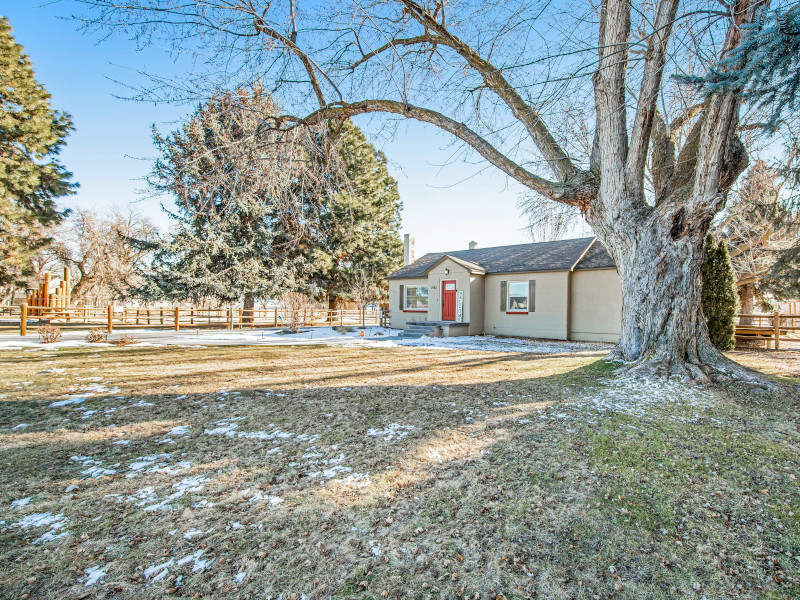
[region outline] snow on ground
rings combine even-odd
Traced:
[[[643,378],[626,377],[616,379],[613,386],[587,396],[575,398],[574,402],[559,403],[549,407],[532,412],[529,418],[518,418],[512,419],[519,424],[529,423],[535,419],[556,422],[568,427],[570,422],[582,422],[597,425],[607,414],[624,414],[645,421],[657,421],[666,419],[686,424],[699,423],[713,423],[719,425],[725,425],[723,421],[704,414],[716,403],[710,391],[698,386],[690,386],[678,381],[666,381]]]
[[[362,328],[354,328],[350,333],[340,333],[329,327],[308,327],[295,334],[284,334],[277,329],[214,330],[184,329],[180,331],[146,329],[128,330],[121,333],[133,335],[137,342],[127,348],[167,346],[191,347],[229,345],[362,345],[378,347],[404,346],[423,347],[457,350],[473,350],[499,352],[517,352],[550,354],[609,349],[611,344],[511,338],[488,336],[464,336],[452,338],[435,338],[403,339],[403,331],[374,326],[369,326]],[[37,336],[0,335],[0,349],[21,349],[26,351],[53,350],[60,348],[92,346],[100,352],[111,344],[91,344],[84,339],[87,331],[81,330],[65,330],[61,341],[53,344],[42,345]],[[104,385],[99,384],[86,389],[90,392],[103,391]]]
[[[68,531],[62,531],[70,521],[62,514],[55,515],[49,512],[47,512],[27,515],[11,526],[25,529],[47,527],[47,531],[43,533],[40,537],[33,541],[33,544],[43,543],[64,537],[70,534]]]
[[[27,497],[18,500],[12,501],[11,506],[12,508],[16,509],[20,509],[27,505],[30,501],[32,497]]]
[[[105,571],[100,565],[85,569],[86,577],[82,582],[87,586],[93,585],[102,579],[106,575]]]
[[[366,435],[373,437],[380,437],[385,441],[389,441],[396,439],[400,440],[407,436],[415,427],[411,425],[402,425],[395,423],[393,423],[381,430],[371,428],[367,430]]]
[[[445,338],[432,338],[426,337],[400,341],[398,345],[408,346],[431,347],[455,350],[475,350],[501,352],[514,352],[552,354],[593,350],[611,349],[612,345],[603,343],[570,342],[564,341],[527,339],[523,338],[495,337],[496,336],[464,336]]]
[[[354,328],[350,333],[340,333],[329,327],[307,327],[297,334],[284,334],[278,329],[207,330],[184,328],[179,332],[157,329],[144,329],[120,330],[111,336],[112,340],[119,335],[127,334],[133,336],[137,343],[127,347],[160,346],[176,345],[183,346],[251,345],[303,345],[326,344],[375,344],[384,338],[397,336],[401,331],[375,326],[368,326],[363,328]],[[113,346],[108,343],[90,343],[85,340],[88,330],[77,330],[65,329],[59,342],[43,345],[36,334],[30,333],[24,337],[17,335],[0,335],[0,349],[20,349],[28,351],[51,350],[75,347],[91,347],[99,351]],[[360,337],[363,330],[364,338]]]

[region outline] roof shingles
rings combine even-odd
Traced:
[[[400,279],[426,277],[427,273],[434,265],[447,256],[471,263],[485,269],[487,274],[496,273],[531,272],[570,270],[595,238],[590,237],[567,240],[485,248],[426,254],[413,263],[402,268],[389,275],[388,279]],[[575,268],[580,269],[615,268],[615,264],[606,250],[597,240]]]

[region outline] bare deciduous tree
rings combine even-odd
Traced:
[[[142,217],[132,210],[124,211],[116,208],[109,216],[98,215],[88,210],[78,210],[60,227],[47,253],[55,257],[60,264],[71,269],[75,284],[71,291],[71,302],[76,303],[91,303],[106,302],[114,298],[123,284],[130,283],[144,266],[149,254],[132,242],[132,238],[151,241],[157,236],[157,228],[146,218]]]
[[[203,88],[257,72],[293,105],[295,116],[284,115],[276,124],[315,125],[323,121],[377,112],[422,121],[447,132],[511,178],[545,198],[578,209],[615,259],[621,278],[624,300],[621,337],[615,354],[635,370],[678,375],[703,383],[719,370],[749,376],[725,358],[711,345],[700,306],[700,269],[705,235],[715,214],[724,206],[728,190],[746,164],[746,155],[736,135],[740,102],[735,89],[700,98],[667,74],[708,68],[740,43],[740,26],[752,20],[765,1],[742,0],[710,6],[707,2],[602,0],[599,4],[552,3],[544,0],[483,2],[427,0],[377,0],[296,6],[294,0],[208,0],[196,3],[177,0],[83,0],[90,9],[84,24],[104,31],[118,29],[145,43],[160,38],[169,42],[175,52],[193,52],[203,70],[170,85],[163,80],[142,90],[152,100],[160,90],[171,89],[172,97],[185,98]],[[566,103],[583,100],[592,126],[590,155],[581,161],[579,144],[549,127]]]
[[[350,284],[350,296],[359,303],[361,311],[361,326],[365,327],[365,312],[368,305],[381,299],[386,294],[381,282],[376,276],[374,268],[362,267],[354,270]]]
[[[303,323],[306,312],[312,305],[309,297],[305,294],[293,290],[282,295],[280,301],[288,320],[287,326],[293,332],[298,332]]]

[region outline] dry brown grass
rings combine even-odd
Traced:
[[[796,394],[774,397],[736,388],[681,392],[680,386],[644,388],[634,410],[616,392],[600,353],[556,356],[399,348],[287,347],[132,348],[0,353],[0,522],[0,596],[14,598],[118,597],[333,598],[685,598],[798,598],[800,434]],[[66,537],[33,544],[49,527],[14,527],[26,515],[64,515]],[[88,588],[84,583],[87,569],[103,567],[106,576]],[[617,399],[617,409],[601,410],[588,399]],[[82,472],[94,467],[115,472],[94,478]],[[146,568],[172,561],[163,577]],[[73,396],[86,397],[82,402],[50,407]],[[190,477],[191,489],[170,499]],[[28,505],[11,509],[12,501],[28,497]]]

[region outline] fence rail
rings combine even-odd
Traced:
[[[0,318],[19,319],[20,335],[26,335],[27,326],[46,323],[73,326],[85,325],[106,328],[110,334],[115,327],[127,328],[166,328],[178,331],[182,328],[224,328],[228,329],[288,327],[293,321],[299,326],[344,326],[381,325],[387,323],[388,315],[379,308],[333,310],[313,308],[300,309],[293,318],[292,312],[282,307],[258,309],[226,308],[211,309],[174,307],[169,308],[116,307],[112,305],[104,307],[75,306],[67,307],[44,307],[23,305],[19,306],[0,306]]]
[[[774,313],[772,314],[739,314],[736,319],[736,339],[742,341],[754,341],[769,346],[771,343],[775,350],[779,350],[781,339],[790,340],[799,340],[797,332],[800,332],[800,314],[786,314]]]

